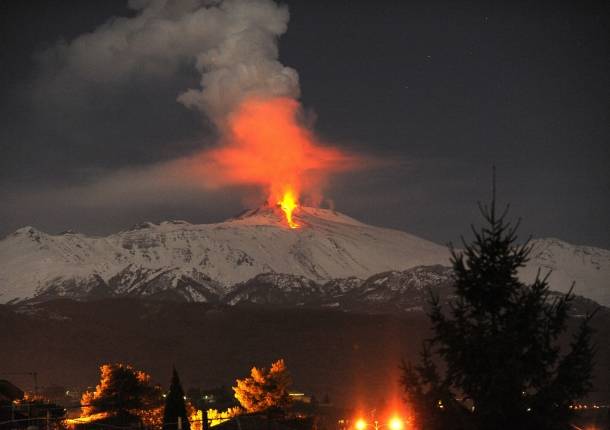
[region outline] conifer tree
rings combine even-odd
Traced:
[[[430,318],[435,336],[424,344],[421,364],[404,364],[402,382],[418,423],[426,428],[525,429],[569,429],[570,404],[590,391],[594,351],[591,340],[590,315],[582,320],[570,346],[563,355],[558,344],[559,338],[565,331],[573,296],[571,291],[564,295],[552,295],[549,289],[548,274],[538,275],[532,284],[525,284],[518,277],[518,270],[525,265],[532,250],[528,240],[523,245],[517,242],[518,221],[513,227],[506,219],[508,208],[499,216],[496,211],[495,176],[491,205],[479,205],[484,221],[484,227],[473,230],[474,240],[470,243],[463,241],[463,250],[451,249],[455,296],[448,309],[444,309],[438,297],[432,296]],[[442,362],[443,373],[438,369],[432,357],[434,352]]]
[[[181,419],[182,426],[182,430],[190,430],[190,426],[188,418],[183,389],[177,372],[175,368],[172,369],[172,377],[169,390],[166,397],[163,418],[163,430],[177,430],[179,418]]]

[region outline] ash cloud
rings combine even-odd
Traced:
[[[277,40],[287,29],[289,14],[287,7],[270,0],[130,0],[128,6],[135,15],[131,17],[114,17],[90,33],[83,34],[68,42],[63,41],[39,55],[39,60],[45,72],[36,83],[35,97],[43,103],[50,98],[77,98],[77,102],[82,102],[82,94],[97,86],[114,86],[145,79],[159,80],[172,79],[184,69],[196,70],[200,76],[200,86],[196,88],[183,88],[176,99],[185,106],[198,109],[217,123],[244,98],[252,95],[297,97],[299,93],[298,73],[293,69],[279,63]]]
[[[127,16],[114,16],[93,30],[69,40],[61,40],[35,56],[36,68],[33,76],[14,91],[17,105],[27,107],[19,115],[11,108],[11,116],[19,117],[13,130],[0,130],[0,140],[9,141],[13,135],[21,135],[23,143],[12,145],[5,153],[7,159],[22,160],[0,172],[8,178],[0,187],[0,197],[12,202],[10,208],[0,212],[0,218],[15,222],[16,215],[34,213],[36,208],[53,206],[56,212],[68,208],[72,214],[79,208],[88,210],[135,205],[152,208],[161,205],[160,199],[170,200],[173,206],[191,207],[194,199],[211,199],[231,212],[236,204],[218,197],[202,183],[191,183],[189,178],[171,178],[168,171],[189,157],[214,144],[227,115],[246,97],[299,97],[299,79],[296,71],[281,64],[278,58],[278,38],[287,31],[289,9],[271,0],[129,0]],[[243,190],[229,190],[238,200],[245,199]],[[265,199],[254,192],[261,203]]]

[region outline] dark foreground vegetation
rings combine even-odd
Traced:
[[[435,429],[490,429],[515,428],[527,430],[547,429],[566,430],[573,427],[574,407],[592,388],[595,351],[591,321],[598,309],[582,316],[568,346],[562,352],[559,341],[565,334],[574,296],[570,293],[553,297],[547,281],[549,273],[540,273],[530,286],[518,279],[518,270],[525,266],[532,249],[527,241],[519,245],[517,234],[518,225],[512,226],[506,219],[508,209],[498,215],[494,194],[490,206],[480,206],[484,221],[482,229],[472,229],[474,238],[470,244],[463,241],[463,250],[452,249],[452,260],[455,296],[446,310],[436,295],[431,291],[431,309],[429,313],[433,335],[423,343],[420,362],[404,364],[402,382],[418,428]]]

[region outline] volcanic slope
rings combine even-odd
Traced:
[[[261,282],[260,274],[278,274],[265,279],[265,288],[292,289],[290,276],[301,278],[300,284],[308,286],[311,294],[329,292],[321,286],[332,281],[346,290],[355,288],[374,275],[424,266],[449,266],[449,253],[447,248],[404,232],[371,226],[332,210],[299,207],[295,219],[301,228],[291,229],[287,225],[279,208],[261,207],[221,223],[196,225],[181,221],[166,221],[159,224],[143,223],[129,230],[105,237],[91,237],[71,232],[54,235],[47,234],[30,227],[21,228],[0,241],[0,304],[28,300],[43,301],[61,297],[87,300],[111,297],[148,297],[165,300],[215,303],[225,299],[238,300],[231,295],[237,288],[242,295],[244,286]],[[550,282],[552,290],[566,292],[575,281],[575,293],[594,300],[606,306],[610,306],[610,251],[598,248],[572,245],[555,239],[535,239],[530,262],[520,273],[524,280],[531,281],[539,269],[544,273],[551,271]]]
[[[262,273],[274,272],[302,276],[318,282],[339,278],[355,277],[363,279],[380,272],[405,269],[421,265],[448,264],[449,254],[445,247],[403,232],[371,226],[332,210],[300,207],[295,218],[301,227],[293,230],[286,225],[278,208],[261,207],[221,223],[196,225],[181,221],[167,221],[159,224],[143,223],[129,230],[105,237],[89,237],[71,232],[55,235],[46,234],[31,227],[21,228],[0,241],[0,303],[23,300],[51,293],[55,296],[80,297],[106,297],[120,295],[150,295],[164,288],[170,294],[177,292],[188,301],[209,301],[211,296],[220,295],[234,284],[246,281]]]
[[[520,271],[521,278],[527,282],[531,282],[536,276],[539,269],[543,276],[550,272],[549,281],[552,289],[566,293],[574,283],[574,293],[586,297],[606,306],[610,306],[610,251],[604,249],[588,246],[581,246],[573,245],[555,238],[532,240],[532,251],[530,255],[530,261],[527,266]]]

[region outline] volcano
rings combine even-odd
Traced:
[[[290,228],[280,207],[262,206],[220,223],[195,225],[184,221],[146,222],[124,231],[104,237],[90,237],[69,231],[54,235],[44,233],[32,227],[21,228],[0,241],[0,303],[14,303],[28,301],[44,301],[59,297],[83,300],[112,297],[150,297],[183,301],[214,302],[227,298],[234,301],[238,290],[241,298],[255,279],[273,279],[277,288],[325,293],[323,285],[343,291],[367,285],[383,286],[383,279],[402,279],[411,275],[396,275],[396,272],[413,271],[416,267],[449,266],[449,250],[445,247],[404,232],[368,225],[333,210],[300,206],[294,213],[294,220],[300,228]],[[528,280],[538,268],[554,270],[550,280],[553,290],[567,291],[572,281],[576,281],[576,293],[610,306],[610,294],[607,281],[610,277],[610,252],[599,248],[574,246],[555,239],[534,240],[532,259],[521,275]],[[420,279],[435,278],[438,268]],[[377,276],[387,272],[393,276]]]

